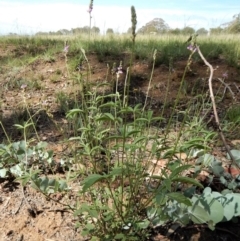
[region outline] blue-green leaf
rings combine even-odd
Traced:
[[[105,178],[105,176],[98,174],[91,174],[91,175],[84,179],[83,182],[83,186],[82,191],[84,192],[94,184],[99,181]]]

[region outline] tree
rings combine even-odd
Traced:
[[[106,34],[114,34],[114,32],[112,28],[108,28],[106,32]]]
[[[210,32],[211,36],[213,34],[218,34],[222,33],[224,29],[220,27],[216,27],[218,28],[210,28]]]
[[[207,35],[208,33],[208,32],[205,28],[201,28],[199,29],[195,32],[199,35]]]
[[[71,31],[73,34],[80,34],[81,32],[81,28],[77,27],[79,28],[72,28]]]
[[[100,32],[100,28],[99,28],[95,26],[93,28],[92,26],[91,32],[95,34],[99,34]]]
[[[181,29],[177,28],[173,29],[170,29],[169,32],[171,34],[177,35],[181,34]]]
[[[236,33],[240,33],[240,13],[238,14],[237,14],[233,16],[233,20],[225,25],[227,25],[227,27],[225,29],[227,32],[235,34]]]
[[[181,34],[187,35],[191,35],[195,33],[195,30],[191,27],[184,27],[181,32],[183,33]]]
[[[153,20],[149,22],[144,26],[141,27],[138,31],[138,33],[143,34],[149,34],[154,33],[159,34],[167,32],[169,30],[169,26],[168,25],[163,19],[159,18],[154,18]]]
[[[128,34],[132,34],[132,27],[129,27],[126,33]]]
[[[90,31],[90,27],[88,26],[83,26],[85,27],[81,28],[81,32],[84,33],[88,34]]]
[[[60,29],[62,30],[59,30],[55,33],[58,35],[67,35],[71,33],[69,30],[65,29]]]

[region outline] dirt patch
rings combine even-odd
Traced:
[[[37,192],[33,189],[28,187],[22,188],[19,184],[12,181],[2,181],[0,185],[1,195],[0,209],[1,213],[0,226],[0,240],[4,241],[11,240],[27,240],[29,241],[34,240],[38,241],[53,240],[83,240],[78,229],[75,228],[75,222],[74,217],[70,211],[65,210],[63,206],[46,198],[46,197]],[[53,198],[67,203],[72,203],[71,198],[61,195],[54,195]]]

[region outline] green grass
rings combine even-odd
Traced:
[[[100,61],[103,61],[109,58],[113,58],[122,57],[123,54],[127,54],[131,52],[132,46],[131,36],[127,35],[93,36],[89,42],[89,35],[71,36],[54,36],[12,37],[0,37],[0,44],[3,46],[13,44],[17,49],[14,54],[7,57],[9,58],[14,58],[24,52],[31,56],[45,55],[45,57],[62,51],[64,46],[64,41],[68,40],[70,46],[70,56],[79,53],[80,47],[84,48],[87,54],[96,53]],[[153,51],[157,49],[159,53],[157,57],[156,64],[168,64],[170,57],[174,61],[188,58],[189,51],[186,49],[187,45],[186,43],[187,36],[181,35],[168,35],[167,34],[160,36],[152,36],[138,35],[135,45],[135,54],[136,58],[143,60],[151,61]],[[198,39],[198,43],[206,57],[210,59],[216,59],[220,57],[226,59],[231,66],[239,66],[240,51],[239,36],[227,34],[225,35],[199,36]]]

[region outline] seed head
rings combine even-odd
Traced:
[[[135,7],[133,6],[131,6],[131,15],[132,29],[132,38],[133,42],[135,42],[136,34],[137,19],[136,10],[135,12]]]
[[[90,0],[90,2],[89,7],[87,11],[89,12],[90,15],[93,9],[93,0]]]

